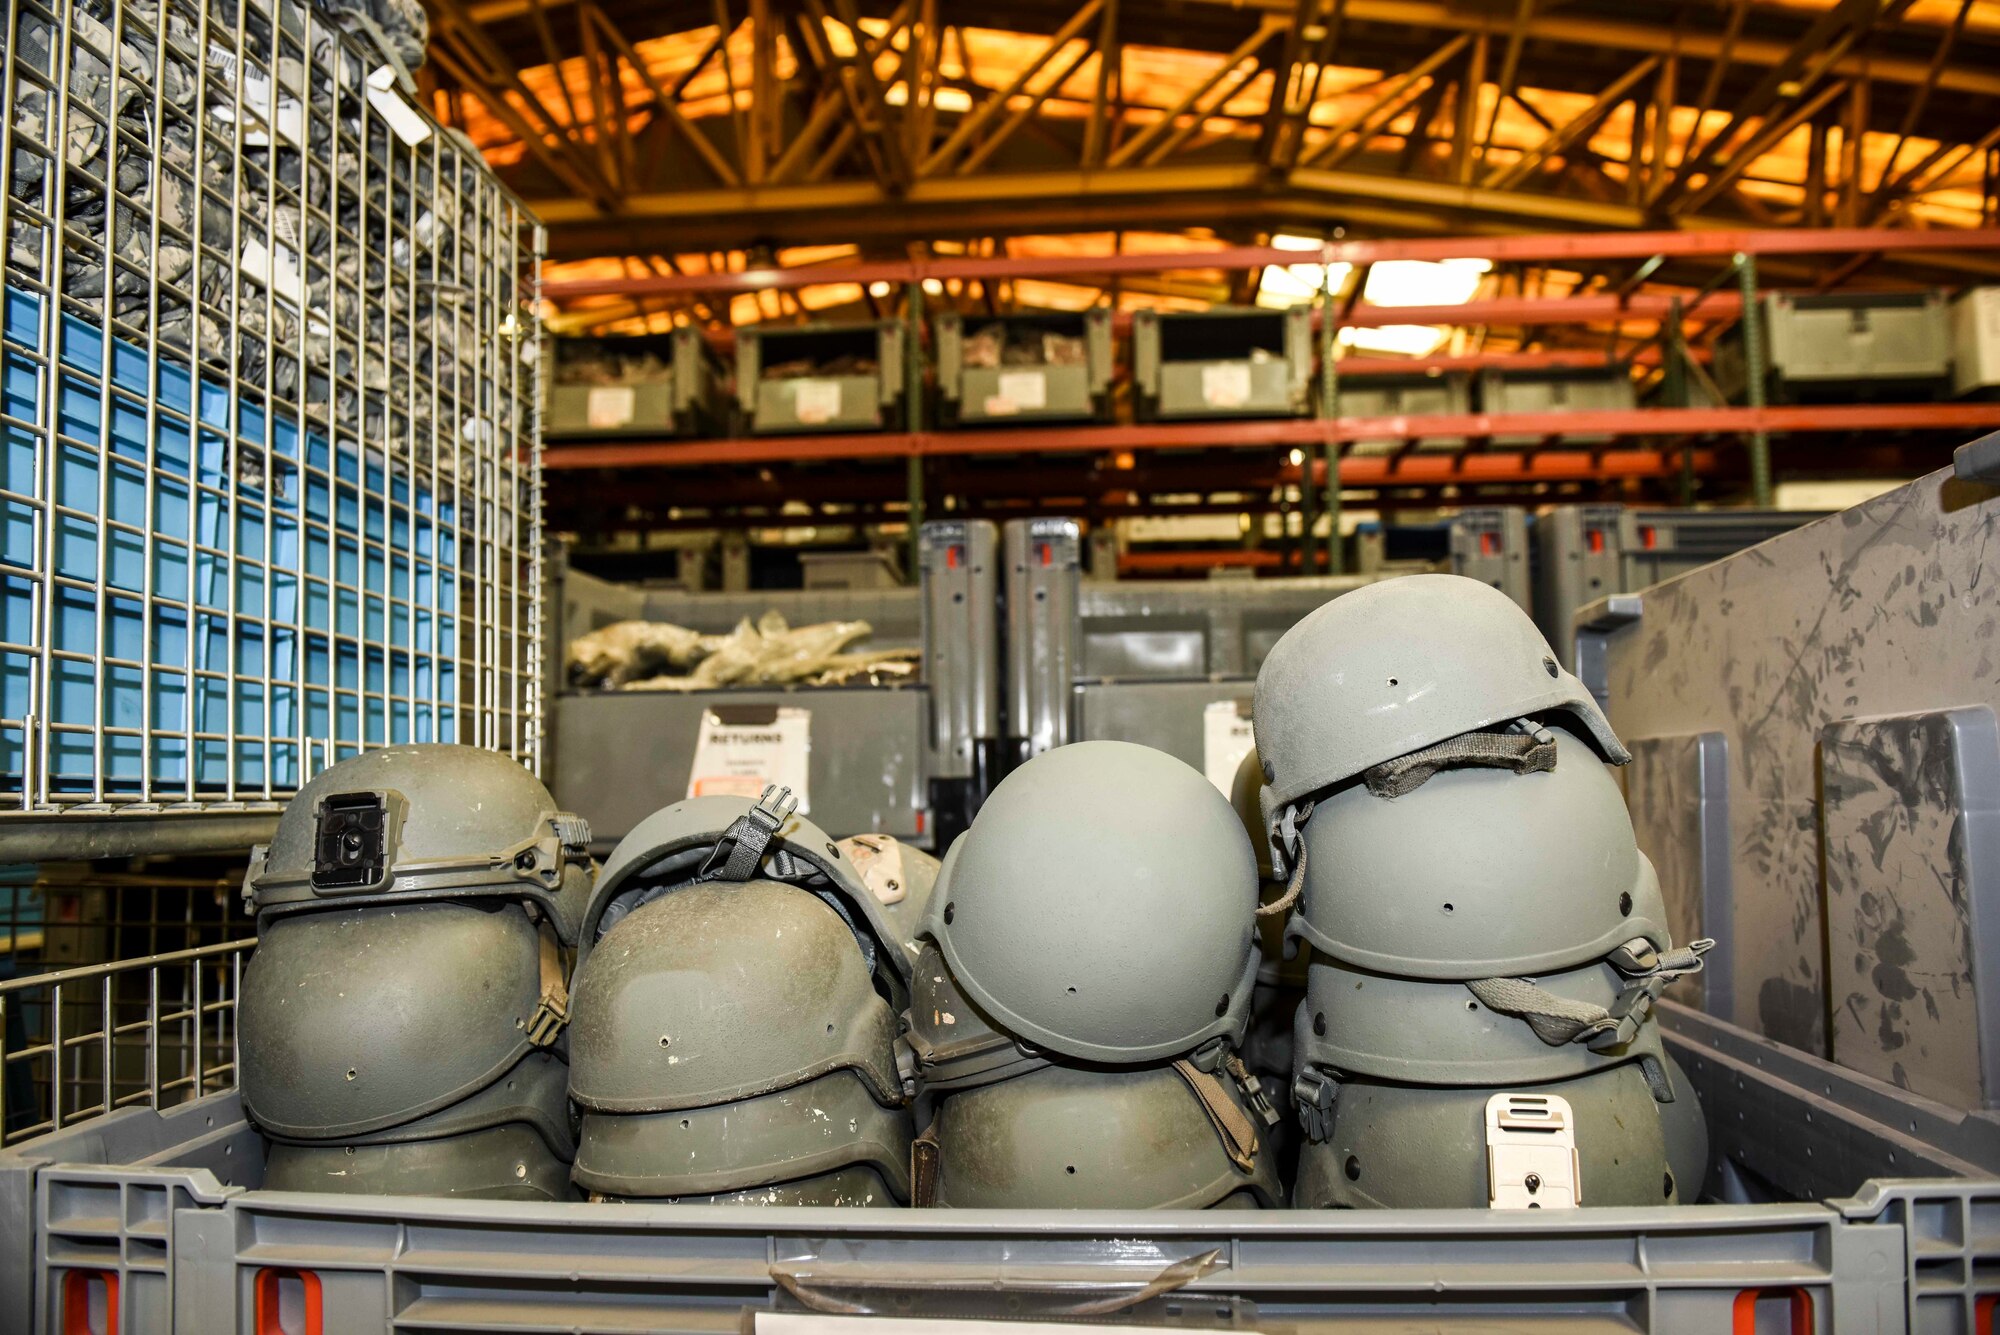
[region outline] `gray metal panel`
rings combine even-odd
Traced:
[[[1450,561],[1452,573],[1482,581],[1503,592],[1525,611],[1531,611],[1529,528],[1526,513],[1521,507],[1501,506],[1463,509],[1449,524]]]
[[[838,375],[830,376],[761,380],[754,385],[750,429],[756,434],[806,433],[820,431],[872,430],[884,425],[884,399],[887,393],[878,375]],[[833,391],[838,393],[837,408],[825,417],[803,417],[797,401],[801,387],[831,386]]]
[[[932,696],[929,773],[936,778],[968,778],[974,774],[975,743],[1000,737],[1000,662],[998,618],[999,544],[997,527],[987,520],[931,522],[921,528],[921,547],[924,671]]]
[[[1089,582],[1082,587],[1077,604],[1077,678],[1160,679],[1221,676],[1254,677],[1271,647],[1296,622],[1331,599],[1373,581],[1369,576],[1323,576],[1235,581],[1175,581]]]
[[[631,392],[630,414],[619,422],[601,425],[591,422],[591,409],[601,387],[586,385],[555,385],[548,390],[544,432],[549,435],[657,435],[670,433],[676,428],[673,387],[666,379],[650,382],[608,387]]]
[[[1842,1064],[1959,1107],[1991,1107],[2000,1101],[2000,1021],[1989,990],[2000,987],[2000,735],[1991,707],[1979,706],[1833,723],[1822,729],[1820,742],[1832,1056]]]
[[[1007,736],[1024,740],[1028,756],[1071,741],[1070,685],[1076,669],[1076,622],[1080,582],[1081,536],[1076,520],[1047,518],[1009,521],[1003,528],[1006,605]]]
[[[1472,413],[1472,383],[1469,374],[1458,372],[1433,376],[1341,377],[1338,382],[1337,412],[1340,417],[1373,418],[1428,415],[1456,415]],[[1349,447],[1360,454],[1377,453],[1402,448],[1404,438],[1392,435],[1357,439]],[[1464,436],[1426,437],[1415,444],[1419,451],[1455,450],[1467,443]]]
[[[1636,510],[1629,512],[1630,522],[1621,528],[1620,539],[1624,545],[1622,591],[1631,591],[1666,580],[1824,517],[1830,512],[1740,509],[1711,510]]]
[[[1572,624],[1576,609],[1610,594],[1627,591],[1622,554],[1629,544],[1629,526],[1622,506],[1612,505],[1565,505],[1552,507],[1537,516],[1534,531],[1537,552],[1533,616],[1566,669],[1575,670],[1575,648]]]
[[[2000,668],[2000,588],[1987,559],[2000,518],[2000,487],[1956,480],[1947,470],[1635,595],[1579,612],[1584,674],[1608,702],[1611,722],[1627,738],[1721,732],[1728,740],[1732,875],[1738,890],[1727,928],[1740,943],[1733,980],[1740,1016],[1765,1034],[1812,1051],[1824,1051],[1826,1002],[1820,866],[1817,743],[1822,727],[1843,720],[1994,704]]]
[[[1706,936],[1716,941],[1702,972],[1676,986],[1676,996],[1720,1018],[1736,1020],[1732,986],[1736,940],[1731,924],[1732,869],[1730,865],[1727,740],[1721,733],[1712,732],[1678,737],[1623,738],[1634,759],[1622,776],[1638,843],[1654,864],[1668,912],[1668,924],[1677,945]]]
[[[1230,700],[1247,710],[1254,688],[1254,679],[1211,681],[1085,683],[1076,687],[1077,740],[1120,740],[1148,746],[1171,754],[1199,771],[1205,768],[1204,712],[1211,703]]]
[[[556,703],[557,729],[553,788],[562,807],[586,817],[598,845],[613,843],[647,815],[686,796],[703,710],[713,707],[793,707],[811,710],[813,739],[809,773],[812,821],[835,837],[876,831],[921,844],[927,839],[926,820],[929,692],[921,688],[839,687],[792,691],[739,690],[690,693],[627,691],[561,697]]]
[[[1288,362],[1277,360],[1249,360],[1165,362],[1161,365],[1155,415],[1162,420],[1183,419],[1289,416],[1301,415],[1307,406],[1303,387],[1297,385]],[[1222,372],[1240,370],[1247,378],[1247,392],[1238,400],[1222,400],[1210,391]]]

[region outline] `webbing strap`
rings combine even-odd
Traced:
[[[1630,1044],[1652,1006],[1668,985],[1703,968],[1703,955],[1715,945],[1712,939],[1700,939],[1680,948],[1657,953],[1641,940],[1628,943],[1612,953],[1611,961],[1630,976],[1630,982],[1609,1007],[1558,996],[1524,978],[1491,978],[1467,982],[1466,987],[1490,1010],[1523,1018],[1540,1039],[1553,1047],[1580,1041],[1599,1051]]]
[[[567,1023],[568,994],[561,948],[552,924],[545,918],[539,925],[538,960],[539,997],[536,1010],[526,1026],[527,1037],[535,1046],[546,1048],[553,1044]]]
[[[1557,759],[1557,742],[1550,730],[1520,719],[1502,732],[1469,732],[1373,766],[1363,772],[1364,784],[1373,795],[1392,799],[1412,792],[1442,769],[1468,767],[1502,768],[1521,774],[1555,770]]]
[[[913,1140],[911,1151],[911,1206],[918,1208],[932,1208],[935,1204],[936,1191],[941,1168],[941,1148],[934,1124]]]
[[[737,882],[749,881],[755,877],[776,834],[797,809],[798,801],[789,788],[772,785],[766,787],[756,804],[727,828],[704,863],[699,876]],[[717,857],[726,844],[730,850],[720,870],[712,873]]]
[[[1197,1097],[1231,1160],[1241,1171],[1253,1171],[1259,1140],[1255,1123],[1233,1100],[1223,1079],[1212,1073],[1203,1071],[1184,1057],[1175,1061],[1174,1067]]]
[[[1299,829],[1312,813],[1315,803],[1306,801],[1287,808],[1271,832],[1278,865],[1289,862],[1292,868],[1285,890],[1280,897],[1255,909],[1258,918],[1288,914],[1301,897],[1305,875],[1306,849]]]

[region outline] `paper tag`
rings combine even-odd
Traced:
[[[1226,798],[1231,796],[1235,777],[1244,757],[1255,746],[1251,719],[1243,715],[1238,700],[1220,700],[1207,704],[1203,713],[1204,773]]]
[[[1012,402],[1015,411],[1032,411],[1045,409],[1047,405],[1047,377],[1044,371],[1036,369],[1018,371],[1002,372],[997,379],[999,397]]]
[[[407,146],[414,146],[427,140],[432,132],[429,122],[395,90],[397,75],[392,67],[384,65],[369,75],[367,80],[368,98],[371,106]]]
[[[588,427],[602,429],[621,427],[631,423],[636,411],[636,388],[628,386],[612,387],[591,387],[587,394],[586,416]]]
[[[1243,361],[1203,365],[1201,374],[1203,402],[1212,408],[1231,408],[1243,406],[1249,401],[1251,388],[1251,367]]]
[[[771,722],[747,723],[726,722],[714,709],[704,710],[686,796],[733,795],[755,799],[771,784],[789,788],[797,799],[800,814],[809,813],[810,710],[790,707],[777,709]]]
[[[803,379],[792,382],[795,414],[800,423],[819,424],[835,419],[840,415],[842,406],[842,387],[839,381]]]
[[[253,236],[244,238],[242,245],[241,268],[245,275],[269,288],[273,295],[295,306],[303,306],[305,297],[305,286],[292,253],[280,246],[274,251],[267,249],[261,239]]]

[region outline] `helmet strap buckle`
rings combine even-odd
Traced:
[[[749,811],[732,823],[719,839],[700,869],[699,877],[741,882],[752,879],[777,833],[798,809],[798,799],[787,786],[769,785]],[[719,872],[713,871],[719,858],[723,863]],[[730,846],[727,857],[723,858],[724,845]]]
[[[1307,1067],[1298,1074],[1292,1088],[1293,1100],[1298,1110],[1300,1123],[1308,1139],[1318,1144],[1330,1139],[1338,1086],[1330,1076],[1316,1068]]]
[[[527,1039],[537,1048],[546,1048],[553,1045],[568,1021],[568,993],[560,946],[551,923],[546,918],[539,924],[538,967],[540,990],[537,1007],[525,1026]]]

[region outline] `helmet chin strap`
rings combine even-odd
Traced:
[[[1608,1008],[1557,996],[1525,978],[1491,978],[1466,982],[1467,989],[1491,1010],[1523,1018],[1540,1039],[1553,1047],[1580,1041],[1596,1051],[1615,1049],[1631,1043],[1657,999],[1674,980],[1702,971],[1703,957],[1716,943],[1706,937],[1681,948],[1660,952],[1643,939],[1629,942],[1612,953],[1608,960],[1629,978],[1627,986]]]

